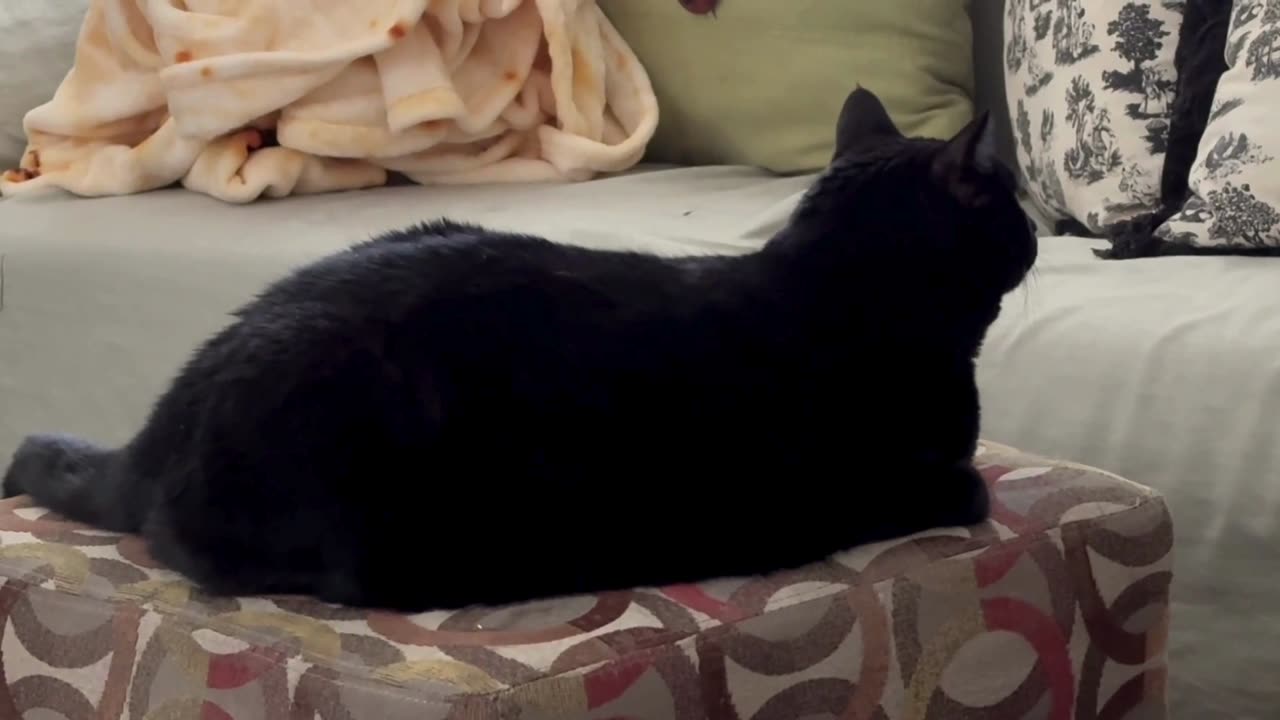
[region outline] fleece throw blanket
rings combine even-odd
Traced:
[[[78,40],[74,65],[50,101],[28,113],[23,122],[29,142],[20,167],[2,174],[0,192],[9,195],[55,186],[85,197],[137,193],[180,182],[187,188],[231,202],[382,185],[392,170],[423,184],[587,179],[599,173],[624,170],[638,162],[657,125],[657,102],[643,66],[592,0],[188,0],[91,0]]]

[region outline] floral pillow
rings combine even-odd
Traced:
[[[1005,30],[1006,85],[1017,143],[1018,161],[1030,195],[1053,219],[1077,221],[1095,233],[1158,207],[1160,181],[1175,83],[1174,57],[1184,2],[1178,0],[1007,0]]]
[[[1190,176],[1190,196],[1179,211],[1155,231],[1157,238],[1188,251],[1258,254],[1280,254],[1280,119],[1280,0],[1235,0],[1227,33],[1225,57],[1228,68],[1219,79],[1213,105]]]

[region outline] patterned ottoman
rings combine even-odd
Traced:
[[[356,611],[290,598],[210,599],[152,563],[138,539],[92,531],[60,521],[18,498],[0,504],[0,673],[0,718],[271,719],[377,720],[604,719],[986,718],[1163,719],[1172,534],[1166,506],[1155,492],[1094,469],[1045,461],[986,443],[978,459],[994,491],[994,521],[981,527],[933,532],[853,550],[833,561],[771,577],[570,598],[506,608],[406,615]]]

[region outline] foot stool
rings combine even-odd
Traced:
[[[0,718],[35,718],[421,720],[735,719],[856,718],[881,720],[935,718],[1163,719],[1172,529],[1165,503],[1156,492],[1095,469],[1037,458],[985,442],[977,460],[993,491],[994,519],[981,527],[935,531],[851,550],[830,561],[768,577],[567,598],[516,606],[407,615],[353,610],[295,598],[209,598],[152,562],[138,538],[98,532],[59,520],[20,497],[0,503]]]

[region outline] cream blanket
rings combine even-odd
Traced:
[[[21,168],[4,173],[0,191],[7,195],[55,186],[86,197],[138,193],[180,182],[186,187],[233,203],[259,198],[379,186],[393,170],[423,184],[588,179],[598,173],[624,170],[638,162],[658,123],[657,103],[645,69],[592,0],[92,0],[78,42],[75,64],[51,100],[25,116],[28,144]]]

